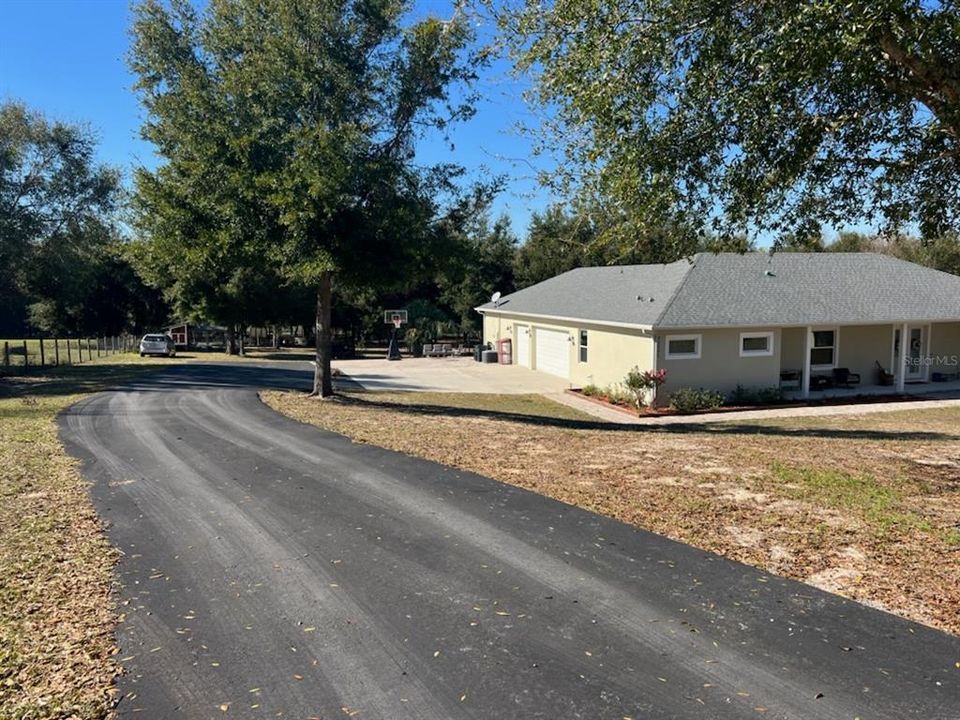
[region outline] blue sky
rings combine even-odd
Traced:
[[[156,163],[150,146],[137,137],[142,114],[131,88],[133,81],[125,62],[129,44],[130,13],[128,0],[0,0],[0,99],[18,99],[54,118],[88,124],[99,134],[101,160],[122,168],[129,179],[131,167]],[[514,130],[517,123],[531,120],[522,103],[523,84],[510,77],[508,63],[501,61],[484,71],[477,88],[483,97],[474,117],[453,130],[453,152],[441,140],[425,140],[418,155],[426,162],[440,160],[457,162],[478,175],[502,174],[508,177],[507,187],[495,204],[494,214],[507,213],[518,235],[523,236],[532,211],[543,209],[551,199],[538,187],[529,164],[531,143]],[[450,14],[450,3],[439,0],[418,0],[415,14],[431,12],[444,17]]]

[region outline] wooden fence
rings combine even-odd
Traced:
[[[78,365],[111,355],[138,351],[138,338],[128,335],[87,338],[45,338],[0,340],[0,372],[7,374],[20,374],[35,369],[65,365]]]

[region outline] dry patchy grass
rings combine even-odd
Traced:
[[[368,442],[490,476],[768,570],[803,581],[958,634],[960,628],[960,407],[842,417],[804,418],[748,424],[630,428],[602,424],[539,396],[354,393],[323,403],[295,393],[263,393],[266,403],[293,417]]]
[[[59,441],[56,414],[83,396],[166,364],[128,355],[119,355],[78,366],[49,369],[22,377],[0,378],[0,718],[35,720],[54,718],[104,718],[113,702],[113,681],[119,666],[113,661],[115,616],[111,595],[111,576],[114,557],[78,469]]]

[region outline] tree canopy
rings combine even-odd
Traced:
[[[746,232],[803,237],[818,234],[823,225],[837,228],[856,220],[890,228],[913,226],[928,238],[957,227],[960,216],[960,16],[956,3],[901,0],[796,2],[723,0],[555,0],[547,5],[531,0],[500,11],[500,21],[519,69],[535,75],[533,98],[544,110],[545,144],[560,147],[564,156],[554,180],[568,192],[601,197],[623,213],[609,234],[623,241],[636,236],[646,224],[669,223],[726,237]]]
[[[18,102],[0,102],[0,332],[14,334],[29,332],[31,328],[52,333],[116,333],[148,324],[164,314],[156,296],[145,289],[126,261],[115,215],[123,198],[118,170],[95,162],[97,139],[88,127],[48,119]]]
[[[282,277],[317,288],[317,395],[330,395],[330,314],[333,280],[348,286],[393,282],[405,271],[416,272],[450,237],[452,228],[469,215],[474,202],[458,193],[459,168],[448,164],[424,168],[415,163],[416,142],[425,131],[438,130],[471,113],[470,95],[458,102],[450,90],[473,78],[464,50],[469,34],[468,24],[458,15],[446,21],[432,17],[408,23],[409,3],[402,0],[213,0],[201,15],[185,0],[148,0],[136,6],[131,64],[148,118],[142,131],[167,162],[154,173],[140,172],[137,189],[148,203],[147,228],[151,241],[161,235],[151,216],[162,216],[164,231],[202,256],[212,247],[246,247],[241,256],[272,263]],[[189,195],[188,212],[177,209]]]

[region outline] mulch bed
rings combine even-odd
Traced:
[[[726,405],[716,408],[706,409],[694,412],[682,412],[668,406],[635,408],[635,407],[611,402],[604,396],[585,395],[580,388],[568,388],[565,392],[579,398],[607,408],[627,414],[633,417],[665,417],[698,414],[720,414],[745,411],[781,409],[804,407],[820,407],[862,404],[892,403],[931,400],[936,398],[930,395],[887,394],[883,395],[864,395],[806,400],[783,401],[778,403],[747,405]]]

